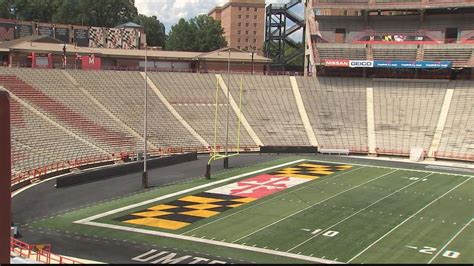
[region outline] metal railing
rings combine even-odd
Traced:
[[[73,259],[67,258],[66,257],[54,254],[51,251],[51,244],[39,245],[30,245],[12,237],[11,236],[10,245],[10,252],[23,258],[28,259],[47,264],[84,264],[80,262]]]

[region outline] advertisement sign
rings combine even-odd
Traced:
[[[374,61],[374,67],[381,68],[450,68],[453,62],[449,61],[400,61],[396,60],[390,61],[384,60],[386,61]]]
[[[17,24],[16,27],[16,38],[20,38],[27,37],[33,35],[33,29],[32,25],[27,25]]]
[[[349,60],[342,60],[332,59],[323,60],[325,66],[332,67],[349,67]]]
[[[374,61],[358,60],[351,60],[349,63],[350,67],[353,68],[373,68],[374,66]]]
[[[66,28],[55,28],[55,38],[59,40],[60,40],[65,43],[69,43],[70,42],[69,37],[69,30]]]
[[[43,26],[38,26],[38,35],[49,36],[54,38],[54,31],[53,27]]]
[[[80,47],[88,47],[89,45],[89,31],[86,29],[74,29],[74,42]]]

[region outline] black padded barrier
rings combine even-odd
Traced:
[[[128,174],[141,172],[143,168],[143,161],[105,167],[100,169],[92,169],[66,175],[56,179],[56,188],[62,188],[96,181],[121,176]],[[147,165],[148,169],[154,169],[174,165],[186,162],[197,160],[197,152],[192,153],[188,153],[151,159],[147,160]]]

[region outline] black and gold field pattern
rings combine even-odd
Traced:
[[[118,221],[129,224],[137,225],[170,230],[178,230],[198,221],[215,216],[221,213],[231,209],[237,208],[243,205],[295,186],[329,175],[352,168],[352,165],[341,165],[326,163],[320,163],[306,162],[291,167],[283,168],[267,174],[260,175],[217,188],[196,194],[187,196],[167,203],[150,207],[141,211],[136,212],[114,219]]]

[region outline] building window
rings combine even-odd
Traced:
[[[249,33],[249,31],[246,31],[246,35],[250,34]]]
[[[256,43],[258,41],[255,39],[253,39],[253,43]]]
[[[254,8],[254,11],[257,12],[257,8]]]
[[[258,16],[256,15],[254,15],[254,19],[258,19]]]
[[[257,27],[257,23],[254,23],[254,27],[256,28]]]
[[[241,15],[239,13],[238,18],[241,19]]]
[[[241,34],[241,30],[238,30],[238,35],[240,35]]]
[[[248,50],[250,48],[247,46],[246,45],[245,50]]]
[[[246,11],[249,11],[251,9],[248,7],[247,6]]]
[[[257,31],[253,31],[253,34],[256,35],[257,35]]]
[[[243,8],[239,7],[239,11],[242,11],[242,9]]]
[[[241,49],[241,46],[237,46],[238,49]]]
[[[240,44],[241,40],[240,37],[239,39],[238,37],[237,42],[239,42]]]
[[[249,27],[249,23],[246,23],[246,27]]]
[[[240,23],[239,21],[238,26],[241,27],[241,22]]]

